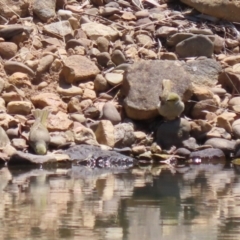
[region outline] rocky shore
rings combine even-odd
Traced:
[[[0,29],[0,160],[17,162],[19,158],[36,163],[43,163],[51,161],[94,160],[98,159],[104,152],[115,161],[122,160],[132,164],[136,158],[142,161],[165,161],[173,158],[180,159],[200,159],[240,157],[240,122],[239,118],[240,108],[240,71],[239,4],[235,1],[210,3],[205,0],[196,1],[186,0],[134,0],[130,1],[90,0],[75,1],[69,0],[0,0]],[[51,112],[47,127],[51,137],[48,154],[43,156],[35,155],[29,145],[29,131],[35,120],[31,112],[35,109],[47,109]],[[164,120],[159,114],[157,109],[164,79],[171,79],[174,90],[181,98],[185,105],[185,110],[180,118],[169,121]],[[236,13],[232,15],[231,8]],[[89,153],[81,155],[83,151]]]

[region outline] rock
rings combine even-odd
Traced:
[[[110,102],[107,102],[103,107],[102,114],[102,118],[107,120],[112,121],[110,122],[114,125],[117,124],[121,122],[121,117],[115,106]]]
[[[213,85],[217,82],[218,75],[221,70],[220,65],[214,60],[209,59],[207,60],[198,60],[189,62],[185,64],[178,61],[157,60],[153,61],[140,61],[129,66],[125,72],[121,92],[123,96],[126,96],[124,100],[124,106],[127,116],[133,119],[140,120],[149,119],[158,116],[157,106],[159,102],[159,96],[162,90],[162,79],[171,79],[174,85],[172,89],[181,96],[184,102],[188,100],[191,96],[191,82],[204,85],[206,86]]]
[[[100,9],[99,12],[100,15],[104,17],[110,17],[112,15],[121,13],[120,12],[120,10],[118,8],[114,7],[108,7],[104,6],[106,7]]]
[[[10,144],[10,140],[4,129],[0,126],[0,140],[1,138],[0,144],[0,148],[2,148],[6,147],[6,145]]]
[[[189,157],[192,159],[198,158],[203,159],[225,159],[225,155],[223,151],[221,149],[215,148],[208,148],[206,149],[205,149],[197,151],[191,153]]]
[[[174,53],[168,52],[164,52],[166,53],[161,53],[160,58],[162,60],[177,60],[178,59],[176,54]]]
[[[25,17],[28,16],[29,12],[30,1],[21,0],[17,1],[11,0],[1,0],[0,5],[1,12],[1,16],[2,16],[9,19],[17,14],[21,17]],[[5,7],[8,6],[10,7]]]
[[[170,36],[167,40],[167,44],[170,46],[175,46],[179,43],[185,40],[194,36],[195,35],[191,33],[187,33],[181,32],[183,33],[177,33]]]
[[[214,99],[214,96],[211,90],[208,88],[204,86],[195,85],[194,83],[193,88],[193,96],[195,100],[195,97],[197,101],[199,101],[209,99]]]
[[[11,42],[0,42],[0,56],[4,59],[9,59],[15,56],[17,52],[18,48],[16,44]]]
[[[213,147],[214,148],[221,149],[224,153],[228,155],[233,152],[234,152],[235,146],[235,141],[231,140],[229,140],[218,138],[212,138],[210,139],[209,139],[203,144],[208,145],[209,145]]]
[[[69,22],[70,21],[58,21],[60,22],[56,22],[49,24],[47,24],[43,26],[43,31],[47,33],[48,34],[53,35],[53,36],[57,34],[63,37],[69,35],[67,34],[72,34],[73,31],[71,26]]]
[[[107,73],[106,72],[105,77],[107,81],[111,86],[115,86],[121,84],[123,81],[123,75],[119,73]]]
[[[135,141],[134,130],[132,125],[128,123],[121,123],[119,124],[114,126],[114,131],[115,147],[119,148],[130,147]]]
[[[91,40],[96,40],[100,37],[104,37],[108,39],[108,40],[115,41],[119,36],[119,34],[117,30],[115,30],[111,27],[99,23],[93,22],[89,22],[91,23],[85,23],[81,25],[82,30],[84,31]]]
[[[65,59],[64,62],[65,63],[63,67],[60,75],[64,76],[66,82],[71,83],[76,83],[80,81],[83,81],[88,79],[93,78],[100,72],[97,66],[90,60],[87,57],[78,55],[72,55]]]
[[[81,109],[80,102],[78,97],[72,97],[68,103],[67,107],[68,113],[73,113],[77,112],[81,113],[82,112]]]
[[[221,52],[223,48],[225,43],[224,38],[221,37],[216,34],[214,36],[215,38],[213,44],[214,42],[214,53],[218,53],[217,54],[221,53]]]
[[[117,49],[118,50],[114,50],[111,56],[111,59],[114,64],[119,65],[127,61],[126,60],[126,59],[122,51]]]
[[[87,89],[84,89],[82,97],[82,99],[89,99],[93,100],[96,99],[96,94],[94,90],[89,89],[85,88]]]
[[[196,139],[192,137],[191,137],[187,139],[182,141],[183,147],[188,149],[192,151],[196,150],[198,148],[198,144],[196,143]]]
[[[47,56],[43,56],[40,60],[37,68],[37,73],[44,73],[49,70],[50,66],[53,62],[54,60],[54,56],[52,55],[45,55]]]
[[[98,110],[96,107],[97,106],[90,106],[85,109],[84,110],[84,116],[87,118],[95,119],[99,118],[100,114],[99,108]]]
[[[220,97],[226,96],[224,95],[228,92],[223,88],[219,87],[212,87],[210,90],[213,92],[211,93],[218,95]]]
[[[28,86],[31,87],[31,82],[27,74],[19,72],[17,72],[13,73],[9,78],[8,81],[9,83],[14,85],[18,87]]]
[[[229,140],[231,140],[231,135],[223,128],[217,127],[213,127],[206,135],[207,138],[223,138]]]
[[[240,97],[233,97],[233,99],[232,97],[228,103],[230,109],[237,113],[240,113],[240,104],[239,106]]]
[[[94,90],[98,92],[103,92],[108,90],[109,89],[109,85],[106,79],[102,74],[98,74],[95,78],[94,83]]]
[[[57,87],[57,91],[60,95],[64,96],[68,96],[71,97],[79,95],[81,96],[83,94],[83,90],[80,88],[73,85],[67,84],[62,84]]]
[[[56,0],[34,0],[32,7],[33,9],[34,14],[36,14],[41,21],[47,22],[49,19],[54,17],[55,16]]]
[[[135,15],[137,19],[144,18],[148,17],[149,15],[149,14],[148,10],[143,10],[135,12]]]
[[[32,106],[31,102],[23,101],[12,101],[8,103],[7,108],[7,112],[10,114],[17,114],[26,115],[32,112],[31,111]]]
[[[48,106],[58,108],[59,110],[66,111],[67,107],[67,104],[63,102],[59,96],[53,93],[41,93],[31,97],[31,100],[35,107],[37,108],[41,108],[48,107]]]
[[[165,122],[159,126],[158,130],[157,131],[157,143],[164,149],[170,149],[172,146],[181,147],[183,146],[183,141],[189,139],[190,135],[190,129],[191,131],[190,123],[186,120],[182,118],[171,121]]]
[[[224,129],[229,133],[232,133],[233,130],[231,125],[229,121],[226,117],[222,116],[218,116],[217,119],[217,126]]]
[[[106,145],[110,147],[114,147],[115,142],[114,139],[114,128],[112,124],[109,120],[101,120],[99,123],[97,128],[95,132],[96,138],[98,142],[98,143]]]
[[[67,141],[65,136],[63,136],[65,135],[60,133],[62,132],[52,132],[54,133],[50,133],[50,141],[49,145],[52,147],[54,147],[58,148],[65,145]]]
[[[176,45],[176,52],[181,58],[192,57],[201,56],[205,56],[210,58],[212,56],[214,47],[213,42],[207,37],[203,35],[198,35],[186,39],[182,41]]]
[[[142,145],[140,145],[132,147],[132,153],[135,155],[139,155],[146,152],[147,151],[146,147]]]
[[[215,1],[201,0],[197,1],[191,0],[182,0],[180,1],[194,8],[200,12],[217,18],[221,18],[232,22],[238,22],[240,21],[240,17],[238,14],[240,10],[240,6],[238,2],[239,1],[225,1],[219,0]]]
[[[0,77],[0,92],[1,94],[3,90],[5,85],[5,80],[4,79]]]
[[[196,120],[190,123],[191,125],[191,136],[192,136],[198,140],[200,140],[205,139],[207,132],[209,132],[212,128],[211,123],[210,125],[207,121],[199,119],[197,120]]]
[[[99,53],[97,56],[97,60],[100,65],[106,67],[109,62],[110,62],[111,58],[110,54],[107,52],[101,52],[103,53]]]
[[[238,139],[240,138],[240,119],[238,119],[234,121],[232,125],[232,131],[235,138]]]
[[[145,18],[141,18],[136,21],[135,26],[140,28],[140,29],[148,31],[153,32],[155,31],[155,27],[154,24],[150,24],[153,22],[149,19],[151,18],[146,17]]]
[[[78,144],[84,144],[82,143],[93,145],[100,145],[97,142],[96,137],[94,133],[91,129],[87,128],[82,125],[75,129],[74,130],[74,135],[75,143]]]
[[[178,148],[175,154],[181,156],[186,157],[184,158],[188,159],[191,153],[188,149],[184,148]]]
[[[20,72],[28,74],[30,76],[34,76],[35,74],[33,70],[28,67],[24,64],[19,62],[13,61],[7,61],[6,63],[5,61],[4,67],[5,71],[9,74],[11,74],[15,72]]]
[[[166,38],[178,32],[178,29],[174,27],[163,26],[159,28],[156,31],[156,37]]]
[[[73,15],[72,11],[68,10],[59,9],[57,12],[57,16],[62,20],[67,20],[72,17],[72,13]]]
[[[71,118],[74,122],[75,121],[82,123],[85,123],[86,121],[86,119],[84,115],[82,114],[74,113],[72,115],[71,113]]]
[[[207,112],[215,112],[218,108],[218,107],[215,101],[211,99],[205,99],[207,100],[203,100],[196,103],[193,108],[192,107],[191,114],[192,118],[197,119],[205,119]]]
[[[12,143],[13,147],[15,147],[17,149],[22,150],[27,148],[29,146],[26,144],[26,140],[21,138],[14,138],[13,140],[12,138]]]
[[[109,48],[109,45],[110,43],[108,39],[104,37],[98,37],[96,41],[97,46],[99,51],[102,52],[108,52]]]
[[[145,48],[149,48],[153,46],[154,43],[153,42],[152,38],[149,36],[145,34],[140,34],[136,36],[136,41],[140,46],[144,46]]]
[[[58,114],[50,114],[50,116],[48,118],[47,129],[48,127],[49,131],[64,131],[69,130],[71,126],[73,123],[73,121],[68,118],[68,114],[60,111],[56,113]]]

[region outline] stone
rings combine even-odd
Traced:
[[[0,137],[1,139],[0,144],[0,148],[2,148],[6,147],[6,145],[10,144],[10,140],[4,129],[0,126]]]
[[[212,128],[211,123],[210,125],[207,121],[199,119],[197,120],[196,120],[190,123],[191,125],[191,136],[192,136],[198,140],[200,140],[205,139],[206,135]]]
[[[107,81],[111,86],[115,86],[121,84],[123,81],[123,75],[119,73],[107,73],[106,72],[105,77]]]
[[[240,138],[240,119],[238,119],[234,121],[232,125],[232,131],[235,138],[238,139]]]
[[[208,148],[206,149],[195,151],[191,153],[190,154],[189,158],[192,159],[200,158],[201,159],[210,159],[212,160],[218,158],[216,159],[220,159],[225,160],[225,156],[224,152],[220,149],[216,148]]]
[[[114,147],[115,142],[114,139],[114,128],[112,124],[109,120],[101,120],[99,123],[97,128],[95,132],[96,138],[98,142],[98,143],[106,145],[110,147]]]
[[[224,129],[229,133],[232,133],[233,131],[231,124],[227,117],[222,116],[218,116],[217,119],[217,126]]]
[[[73,15],[72,11],[68,10],[59,9],[57,12],[57,16],[62,20],[68,20],[71,16],[72,18],[72,13]]]
[[[233,99],[232,97],[228,103],[229,108],[235,112],[238,113],[240,113],[240,107],[239,100],[240,102],[240,97],[233,97]]]
[[[102,37],[104,37],[108,39],[108,40],[115,41],[119,36],[119,34],[117,30],[115,30],[111,27],[99,23],[93,22],[89,22],[91,23],[85,23],[81,25],[82,30],[84,31],[91,40],[97,40],[97,38]]]
[[[180,1],[194,8],[200,12],[214,17],[227,20],[231,22],[240,22],[240,17],[238,13],[239,13],[240,9],[240,5],[238,1],[226,1],[218,0],[214,1],[202,0],[194,1],[196,0],[182,0]]]
[[[32,6],[32,7],[34,14],[36,14],[38,18],[44,22],[48,22],[47,21],[55,16],[56,0],[34,0]]]
[[[140,61],[133,64],[128,67],[125,72],[121,92],[122,96],[125,97],[123,105],[128,117],[137,120],[141,120],[153,118],[159,115],[157,109],[159,101],[159,96],[162,90],[162,83],[163,79],[170,79],[173,83],[173,91],[177,92],[184,102],[189,100],[192,94],[191,83],[197,82],[195,83],[207,86],[212,86],[216,84],[221,67],[215,60],[208,59],[204,60],[199,60],[191,61],[186,64],[178,61],[158,60]]]
[[[72,55],[65,59],[64,60],[64,65],[60,74],[60,75],[64,76],[65,79],[67,83],[76,83],[80,81],[82,81],[93,78],[100,72],[97,66],[90,60],[87,57],[78,55]]]
[[[199,147],[197,143],[196,144],[196,139],[192,137],[191,137],[187,139],[182,141],[183,147],[188,149],[192,151],[194,151]]]
[[[34,71],[24,64],[19,62],[13,61],[6,61],[4,64],[4,68],[7,73],[10,74],[14,73],[15,72],[20,72],[25,73],[32,77],[33,76],[35,75]]]
[[[161,53],[160,58],[162,60],[177,60],[178,58],[176,54],[171,52],[163,52],[165,53]]]
[[[209,145],[213,147],[214,148],[221,149],[226,155],[230,155],[229,154],[234,152],[235,146],[235,142],[234,140],[230,140],[218,138],[212,138],[208,139],[204,144],[207,145]]]
[[[86,121],[86,119],[84,115],[82,114],[74,113],[70,115],[72,120],[75,121],[82,123],[85,123]]]
[[[212,56],[214,48],[213,42],[207,37],[204,35],[198,35],[186,39],[182,41],[176,45],[176,52],[181,58],[192,57],[205,56],[210,58]]]
[[[147,150],[145,146],[143,145],[140,145],[132,147],[132,153],[135,155],[139,155],[146,152]]]
[[[129,123],[121,123],[114,126],[114,131],[115,147],[118,148],[131,147],[131,145],[135,142],[135,138],[133,126]]]
[[[145,18],[141,18],[137,20],[135,26],[140,28],[140,29],[148,31],[153,32],[155,31],[155,27],[154,24],[150,24],[153,22],[149,19],[151,18],[146,17]]]
[[[23,99],[21,95],[15,92],[11,91],[10,92],[6,92],[2,93],[2,97],[6,103],[8,103],[12,101],[22,101]]]
[[[48,24],[45,24],[43,27],[43,31],[47,33],[48,34],[53,35],[53,36],[57,34],[63,37],[73,33],[73,30],[69,22],[70,21],[61,21],[52,23]]]
[[[53,62],[54,60],[54,56],[52,55],[46,55],[42,57],[39,61],[39,63],[37,69],[37,73],[44,73],[48,71],[50,67],[50,66]]]
[[[157,131],[157,143],[164,149],[169,149],[174,146],[178,148],[183,146],[183,141],[189,139],[191,127],[189,122],[185,119],[181,118],[171,121],[167,121],[160,125]]]
[[[100,65],[106,67],[109,62],[110,62],[111,58],[110,54],[107,52],[102,52],[97,55],[97,60]]]
[[[15,138],[13,139],[12,140],[12,144],[14,148],[21,150],[26,149],[28,146],[25,139],[19,138]]]
[[[0,56],[4,59],[9,59],[15,56],[17,52],[18,48],[16,44],[12,42],[0,42]]]
[[[211,112],[215,113],[218,108],[218,107],[215,101],[211,99],[207,99],[198,102],[194,105],[191,111],[191,117],[194,119],[205,119],[207,112]]]
[[[114,50],[111,56],[111,58],[112,62],[118,66],[119,65],[125,62],[126,62],[126,60],[125,56],[121,50],[117,49],[118,50]]]
[[[94,82],[94,90],[98,92],[103,92],[108,90],[109,89],[109,85],[106,79],[102,74],[99,74],[95,77]]]
[[[71,97],[79,95],[81,96],[83,94],[83,90],[80,88],[76,86],[68,84],[62,84],[58,86],[57,87],[57,92],[62,96],[67,96]]]
[[[48,118],[47,127],[49,131],[64,131],[69,130],[71,126],[73,123],[73,121],[68,118],[68,114],[65,113],[61,111],[60,111],[56,113],[58,114],[50,114],[50,116]]]
[[[94,106],[90,106],[85,109],[84,110],[84,115],[86,118],[95,119],[99,118],[100,114],[100,111],[99,110],[96,106],[92,105]]]
[[[148,17],[149,15],[149,14],[148,10],[143,10],[135,12],[135,15],[137,19],[144,18]]]
[[[136,36],[136,41],[140,46],[144,46],[145,48],[149,48],[153,46],[154,43],[153,42],[152,38],[149,36],[145,34],[140,34]]]
[[[195,84],[193,84],[193,95],[194,99],[196,99],[198,101],[209,99],[214,99],[214,95],[210,89],[204,86],[200,86]]]
[[[107,120],[111,121],[112,124],[115,125],[121,122],[121,117],[115,106],[110,102],[107,102],[103,107],[102,114],[102,118]]]
[[[21,0],[17,1],[13,0],[1,0],[0,5],[1,12],[1,16],[5,17],[5,18],[9,19],[17,14],[21,17],[27,17],[29,13],[30,1]],[[5,7],[8,6],[10,7]]]
[[[214,127],[206,134],[206,138],[220,138],[224,139],[231,140],[231,134],[228,133],[224,128],[218,127]]]
[[[88,128],[83,126],[84,125],[81,125],[75,129],[74,130],[74,135],[75,143],[78,144],[82,144],[84,143],[92,145],[98,145],[95,134],[94,133],[91,129]]]
[[[104,17],[110,17],[112,15],[121,13],[120,12],[120,10],[118,8],[114,7],[108,7],[104,6],[106,7],[100,9],[99,12],[100,15]]]
[[[41,109],[45,107],[49,107],[58,108],[59,110],[66,111],[67,107],[67,104],[62,101],[60,97],[56,94],[52,93],[40,93],[36,95],[31,97],[31,100],[35,107],[37,108],[41,108]]]
[[[194,36],[194,34],[190,33],[186,33],[182,32],[184,33],[177,33],[170,36],[167,40],[167,44],[170,46],[176,46],[176,45],[184,40]]]
[[[23,101],[12,101],[8,103],[7,108],[7,112],[10,114],[17,114],[26,115],[31,113],[31,110],[32,106],[31,102]]]
[[[209,89],[213,92],[213,94],[219,95],[217,96],[221,97],[225,96],[225,95],[227,92],[224,88],[220,87],[213,87]]]
[[[96,92],[93,90],[89,89],[85,88],[87,89],[84,89],[82,97],[82,99],[89,99],[93,100],[96,99]]]
[[[169,36],[174,34],[178,32],[178,29],[174,27],[164,26],[161,27],[156,30],[156,37],[165,38],[169,37]]]
[[[31,82],[28,75],[26,73],[16,72],[14,73],[9,77],[8,81],[9,83],[14,85],[18,87],[29,86],[31,87]]]
[[[63,133],[59,132],[51,132],[50,135],[50,141],[49,145],[52,147],[54,147],[58,148],[65,145],[67,142],[66,138]]]
[[[214,42],[214,53],[218,54],[221,53],[221,52],[223,48],[225,43],[224,38],[220,37],[219,35],[215,34],[214,36],[215,38],[213,44]]]
[[[96,41],[97,46],[99,51],[102,52],[108,52],[109,48],[109,45],[110,43],[108,39],[104,37],[98,37]]]

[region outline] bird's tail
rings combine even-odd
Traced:
[[[171,92],[172,90],[173,84],[171,80],[167,79],[163,79],[162,83],[163,91],[166,92]]]
[[[39,109],[35,109],[33,112],[33,114],[36,120],[39,119],[41,123],[45,126],[47,126],[47,119],[49,115],[50,111],[49,113],[49,110],[45,109],[41,110]]]

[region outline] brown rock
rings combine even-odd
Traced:
[[[107,120],[101,120],[98,125],[97,129],[96,129],[95,133],[98,143],[106,145],[110,147],[114,147],[114,128],[111,122]]]
[[[96,139],[96,137],[94,133],[91,129],[85,127],[81,124],[79,123],[78,127],[74,128],[74,135],[75,143],[80,144],[84,143],[92,145],[99,145]]]
[[[32,96],[31,100],[32,102],[36,108],[43,108],[48,106],[53,107],[55,107],[63,111],[66,111],[67,107],[67,104],[62,101],[59,96],[53,93],[40,93],[40,94],[33,96]]]
[[[121,117],[115,106],[110,102],[109,102],[105,104],[102,111],[103,111],[102,118],[111,121],[113,125],[117,124],[121,122]]]
[[[15,56],[17,52],[18,48],[16,44],[11,42],[0,42],[0,56],[4,59],[9,59]]]
[[[45,55],[47,56],[43,56],[40,60],[37,68],[37,72],[40,73],[44,73],[49,70],[50,66],[54,60],[54,56],[52,55]]]
[[[13,102],[9,102],[7,106],[7,112],[10,114],[17,114],[26,115],[32,112],[31,111],[32,106],[31,102],[23,101],[11,101]]]
[[[54,115],[55,114],[50,114],[49,119],[48,117],[48,122],[47,126],[49,131],[65,131],[70,129],[70,128],[73,123],[73,121],[68,118],[68,114],[64,113],[60,111],[58,113]]]
[[[61,74],[64,76],[65,80],[69,83],[75,83],[79,81],[87,80],[88,79],[93,78],[100,72],[97,66],[90,60],[84,56],[77,55],[73,55],[65,59],[64,62],[65,63],[62,70]]]
[[[82,97],[82,99],[89,99],[94,100],[96,97],[96,92],[93,90],[89,89],[85,88],[87,89],[84,89]]]
[[[33,70],[28,67],[24,64],[19,62],[13,61],[7,61],[6,63],[5,61],[4,67],[5,71],[10,74],[14,73],[15,72],[20,72],[28,74],[30,76],[34,76],[35,74]]]
[[[10,76],[8,80],[9,82],[10,83],[18,87],[21,87],[25,85],[30,86],[31,86],[31,83],[29,78],[27,74],[19,72],[16,72],[14,73]]]
[[[94,87],[95,91],[99,92],[103,92],[109,89],[109,85],[107,81],[102,74],[98,74],[95,79],[94,82]]]

